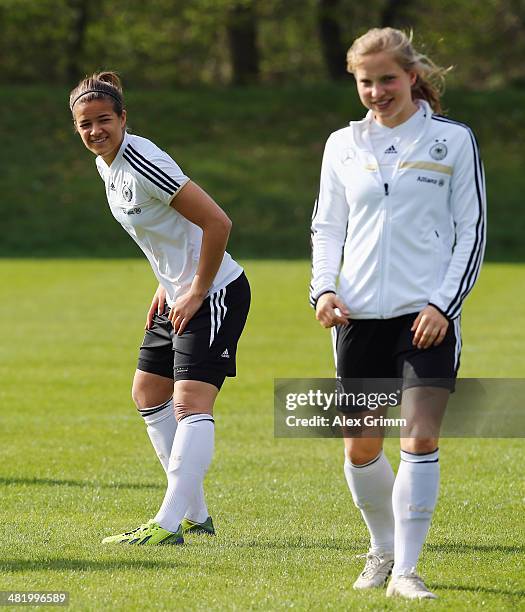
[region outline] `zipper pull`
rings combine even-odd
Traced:
[[[389,187],[388,183],[384,183],[384,187],[385,195],[388,196],[389,194]]]

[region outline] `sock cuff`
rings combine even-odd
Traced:
[[[415,464],[436,463],[439,461],[439,448],[436,448],[435,450],[428,453],[413,453],[401,450],[400,453],[401,460],[406,462]]]
[[[173,414],[173,399],[169,398],[167,401],[157,406],[141,408],[137,408],[137,410],[141,416],[145,419],[146,423],[151,424],[162,420]]]
[[[345,466],[348,466],[350,469],[358,471],[362,470],[366,468],[370,468],[379,462],[384,455],[383,449],[379,454],[374,458],[370,461],[364,464],[357,465],[352,463],[350,459],[349,460],[345,453]]]
[[[190,424],[197,423],[203,421],[210,421],[214,426],[214,418],[210,414],[204,413],[198,413],[196,414],[191,414],[183,417],[178,421],[179,425],[184,423],[188,425]]]

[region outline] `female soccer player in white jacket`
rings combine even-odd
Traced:
[[[415,570],[437,500],[439,481],[438,440],[440,419],[457,373],[461,348],[460,319],[462,304],[478,277],[485,245],[485,201],[483,169],[476,140],[468,126],[442,116],[439,97],[444,71],[414,49],[409,38],[397,29],[374,29],[357,39],[348,52],[348,71],[354,74],[360,100],[369,111],[364,119],[333,133],[328,139],[323,157],[319,195],[314,208],[312,227],[313,269],[310,298],[321,326],[332,328],[338,378],[403,378],[402,410],[411,424],[401,440],[401,462],[396,478],[382,450],[382,437],[345,438],[345,475],[355,504],[360,509],[372,541],[365,568],[353,586],[358,589],[384,586],[392,572],[387,594],[411,598],[434,598]],[[439,415],[432,420],[432,409]]]
[[[82,80],[69,96],[75,127],[86,147],[97,156],[95,164],[104,183],[110,211],[145,254],[159,283],[147,316],[145,337],[140,348],[132,394],[140,414],[144,418],[150,439],[167,475],[167,492],[156,516],[132,531],[105,538],[102,542],[148,545],[183,543],[183,533],[189,531],[215,533],[204,499],[203,480],[213,455],[214,441],[213,405],[226,376],[235,376],[236,347],[249,310],[250,288],[242,268],[225,251],[231,225],[227,216],[209,196],[186,176],[172,158],[150,141],[126,132],[126,113],[120,81],[116,73],[104,72]]]

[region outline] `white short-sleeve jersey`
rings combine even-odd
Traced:
[[[175,300],[189,288],[197,270],[202,238],[202,230],[183,216],[170,205],[177,192],[190,180],[171,157],[152,142],[144,138],[126,133],[121,146],[113,162],[108,166],[100,156],[96,158],[97,168],[105,184],[107,198],[112,214],[136,242],[148,259],[158,280],[166,289],[168,305],[172,305]],[[213,293],[223,288],[238,277],[243,269],[226,252],[209,292]]]

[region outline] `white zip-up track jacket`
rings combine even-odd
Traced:
[[[320,295],[327,292],[337,293],[349,309],[351,319],[383,319],[418,312],[430,302],[451,320],[460,315],[463,301],[472,288],[479,274],[485,246],[486,230],[486,204],[483,167],[474,133],[467,126],[435,114],[424,100],[417,103],[423,106],[425,121],[423,130],[401,156],[389,183],[383,183],[368,133],[372,112],[363,119],[331,134],[326,144],[322,164],[319,195],[315,204],[312,221],[312,280],[309,300],[314,307]]]

